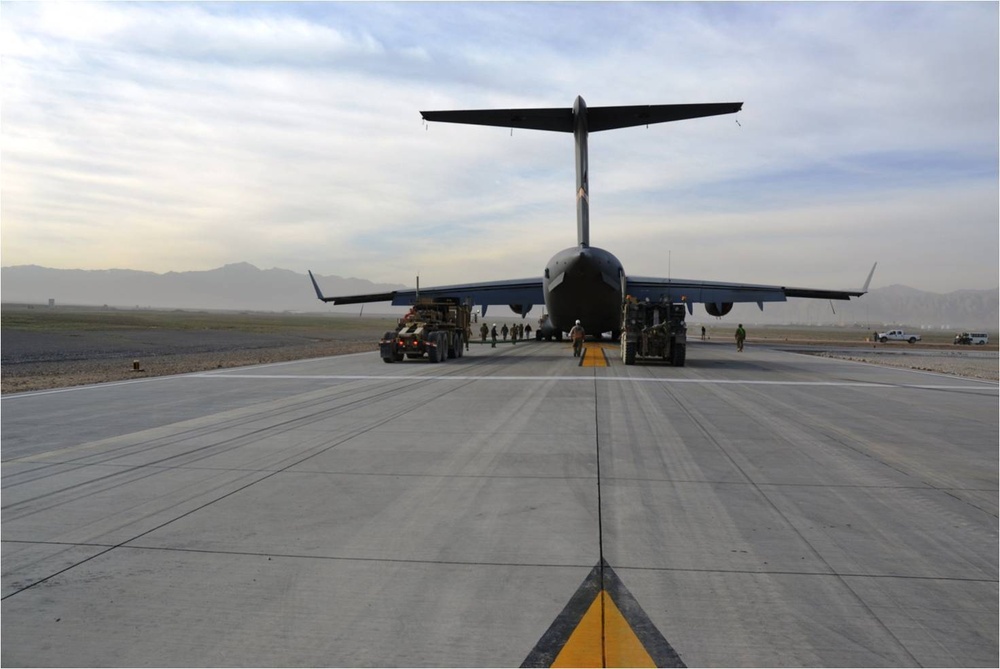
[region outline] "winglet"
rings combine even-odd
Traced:
[[[325,302],[326,302],[331,300],[335,298],[328,298],[324,297],[318,284],[315,278],[311,272],[311,270],[307,270],[311,280],[318,299]]]
[[[861,290],[861,294],[864,294],[868,292],[869,286],[877,266],[877,262],[875,262]]]

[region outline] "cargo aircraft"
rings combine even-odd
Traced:
[[[609,331],[616,339],[620,331],[623,300],[628,296],[641,300],[683,302],[691,314],[695,303],[702,303],[710,315],[720,317],[728,313],[736,302],[756,302],[761,310],[764,302],[784,301],[789,297],[845,300],[866,294],[875,266],[860,290],[837,290],[634,276],[627,275],[621,262],[609,251],[589,245],[588,133],[593,132],[740,112],[743,102],[726,103],[588,107],[582,97],[577,97],[572,108],[551,108],[421,111],[424,120],[572,133],[575,141],[576,177],[577,245],[558,252],[547,263],[541,277],[401,290],[373,294],[325,297],[310,271],[310,275],[318,299],[338,305],[390,301],[394,305],[412,305],[419,298],[450,298],[481,307],[484,316],[489,305],[507,305],[523,318],[535,304],[544,304],[549,318],[543,329],[559,338],[579,320],[587,333],[598,335]]]

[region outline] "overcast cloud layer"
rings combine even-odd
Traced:
[[[880,262],[873,286],[899,283],[938,292],[998,285],[998,3],[581,3],[308,3],[4,4],[0,19],[2,63],[2,263],[90,269],[201,270],[236,262],[410,284],[419,271],[423,285],[538,276],[551,254],[576,242],[572,137],[566,134],[421,122],[419,110],[507,107],[568,107],[581,94],[589,106],[744,101],[740,114],[592,134],[590,140],[591,242],[615,253],[631,274],[838,288],[859,287],[873,262]]]

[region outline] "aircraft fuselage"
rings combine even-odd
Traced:
[[[609,331],[616,332],[621,328],[620,317],[623,296],[622,291],[624,272],[621,262],[611,253],[603,249],[582,245],[562,250],[550,259],[546,266],[543,278],[543,292],[550,321],[555,328],[567,332],[572,328],[576,320],[580,320],[584,330],[589,334],[596,335]]]

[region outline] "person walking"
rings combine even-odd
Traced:
[[[501,332],[504,341],[506,341],[509,333],[509,329],[506,323],[502,325]]]
[[[744,348],[744,344],[746,337],[746,332],[741,322],[735,333],[735,338],[738,352],[742,352]]]
[[[484,345],[489,334],[489,327],[484,321],[480,328],[481,340]]]
[[[705,326],[701,326],[701,340],[706,340],[706,330]]]
[[[573,343],[573,347],[574,357],[578,357],[581,355],[585,334],[584,328],[583,328],[579,319],[575,323],[574,327],[570,330],[569,335]]]
[[[530,323],[525,325],[525,335],[529,340],[531,336],[531,328]]]
[[[496,348],[497,341],[498,337],[498,333],[497,328],[495,322],[492,327],[490,332],[491,336],[491,348]]]

